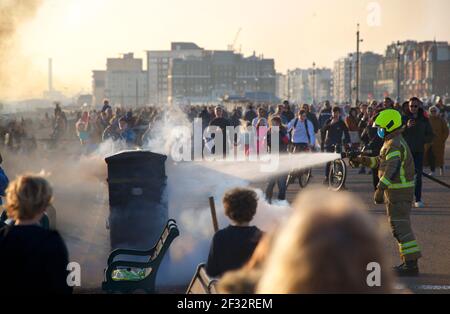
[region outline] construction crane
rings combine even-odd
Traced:
[[[228,50],[231,51],[235,51],[236,49],[236,44],[239,38],[239,36],[242,30],[242,28],[239,28],[239,29],[235,36],[234,40],[232,44],[228,45]]]

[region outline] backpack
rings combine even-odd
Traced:
[[[304,124],[305,124],[305,128],[307,135],[308,140],[308,144],[311,144],[311,139],[307,122],[308,122],[308,119],[305,119]],[[290,138],[292,139],[293,137],[293,133],[297,126],[299,121],[298,117],[295,121],[293,128],[289,131]]]

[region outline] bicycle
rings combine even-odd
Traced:
[[[311,169],[294,170],[288,175],[286,183],[286,188],[288,188],[290,184],[294,183],[296,179],[298,179],[300,188],[305,188],[309,183],[311,179],[312,175],[312,169],[310,168]],[[302,153],[311,152],[310,148],[304,148],[306,149],[299,151]],[[296,149],[294,147],[293,154],[297,153],[296,152]]]
[[[341,154],[342,158],[332,161],[330,165],[330,169],[328,175],[328,185],[329,189],[336,192],[344,189],[347,176],[347,166],[344,160],[345,155],[342,152],[342,145],[334,145],[334,152],[340,154]]]
[[[342,146],[335,144],[334,151],[342,156],[342,157],[331,162],[329,174],[328,179],[328,183],[330,190],[335,191],[340,191],[345,189],[345,184],[347,176],[347,165],[344,159],[346,158],[350,159],[349,163],[352,168],[356,168],[360,165],[353,164],[351,160],[354,156],[355,157],[362,155],[371,156],[371,150],[364,146],[362,150],[354,149],[347,147],[344,148],[344,151],[342,151]]]

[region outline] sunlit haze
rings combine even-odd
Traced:
[[[356,49],[355,36],[356,24],[361,22],[361,32],[364,39],[362,50],[383,53],[386,45],[397,40],[450,40],[450,28],[448,18],[450,10],[450,0],[381,0],[377,1],[363,0],[247,0],[243,1],[235,0],[165,0],[45,0],[34,18],[19,28],[21,54],[33,61],[30,71],[40,73],[36,77],[40,86],[46,87],[47,59],[52,56],[54,64],[55,87],[67,94],[91,90],[91,70],[105,68],[106,57],[114,57],[125,52],[133,52],[143,58],[145,50],[169,49],[171,41],[191,41],[207,49],[226,49],[233,41],[238,30],[243,28],[235,46],[245,54],[257,53],[276,60],[276,71],[283,72],[294,67],[310,67],[314,60],[318,66],[332,67],[333,61]],[[381,8],[379,17],[376,4]],[[32,91],[36,95],[41,91]]]

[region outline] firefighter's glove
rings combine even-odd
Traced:
[[[363,162],[363,158],[360,156],[350,156],[349,161],[350,159],[350,164],[351,164],[353,168],[358,168]]]
[[[375,204],[380,205],[385,203],[384,196],[384,190],[377,188],[374,194],[374,200]]]

